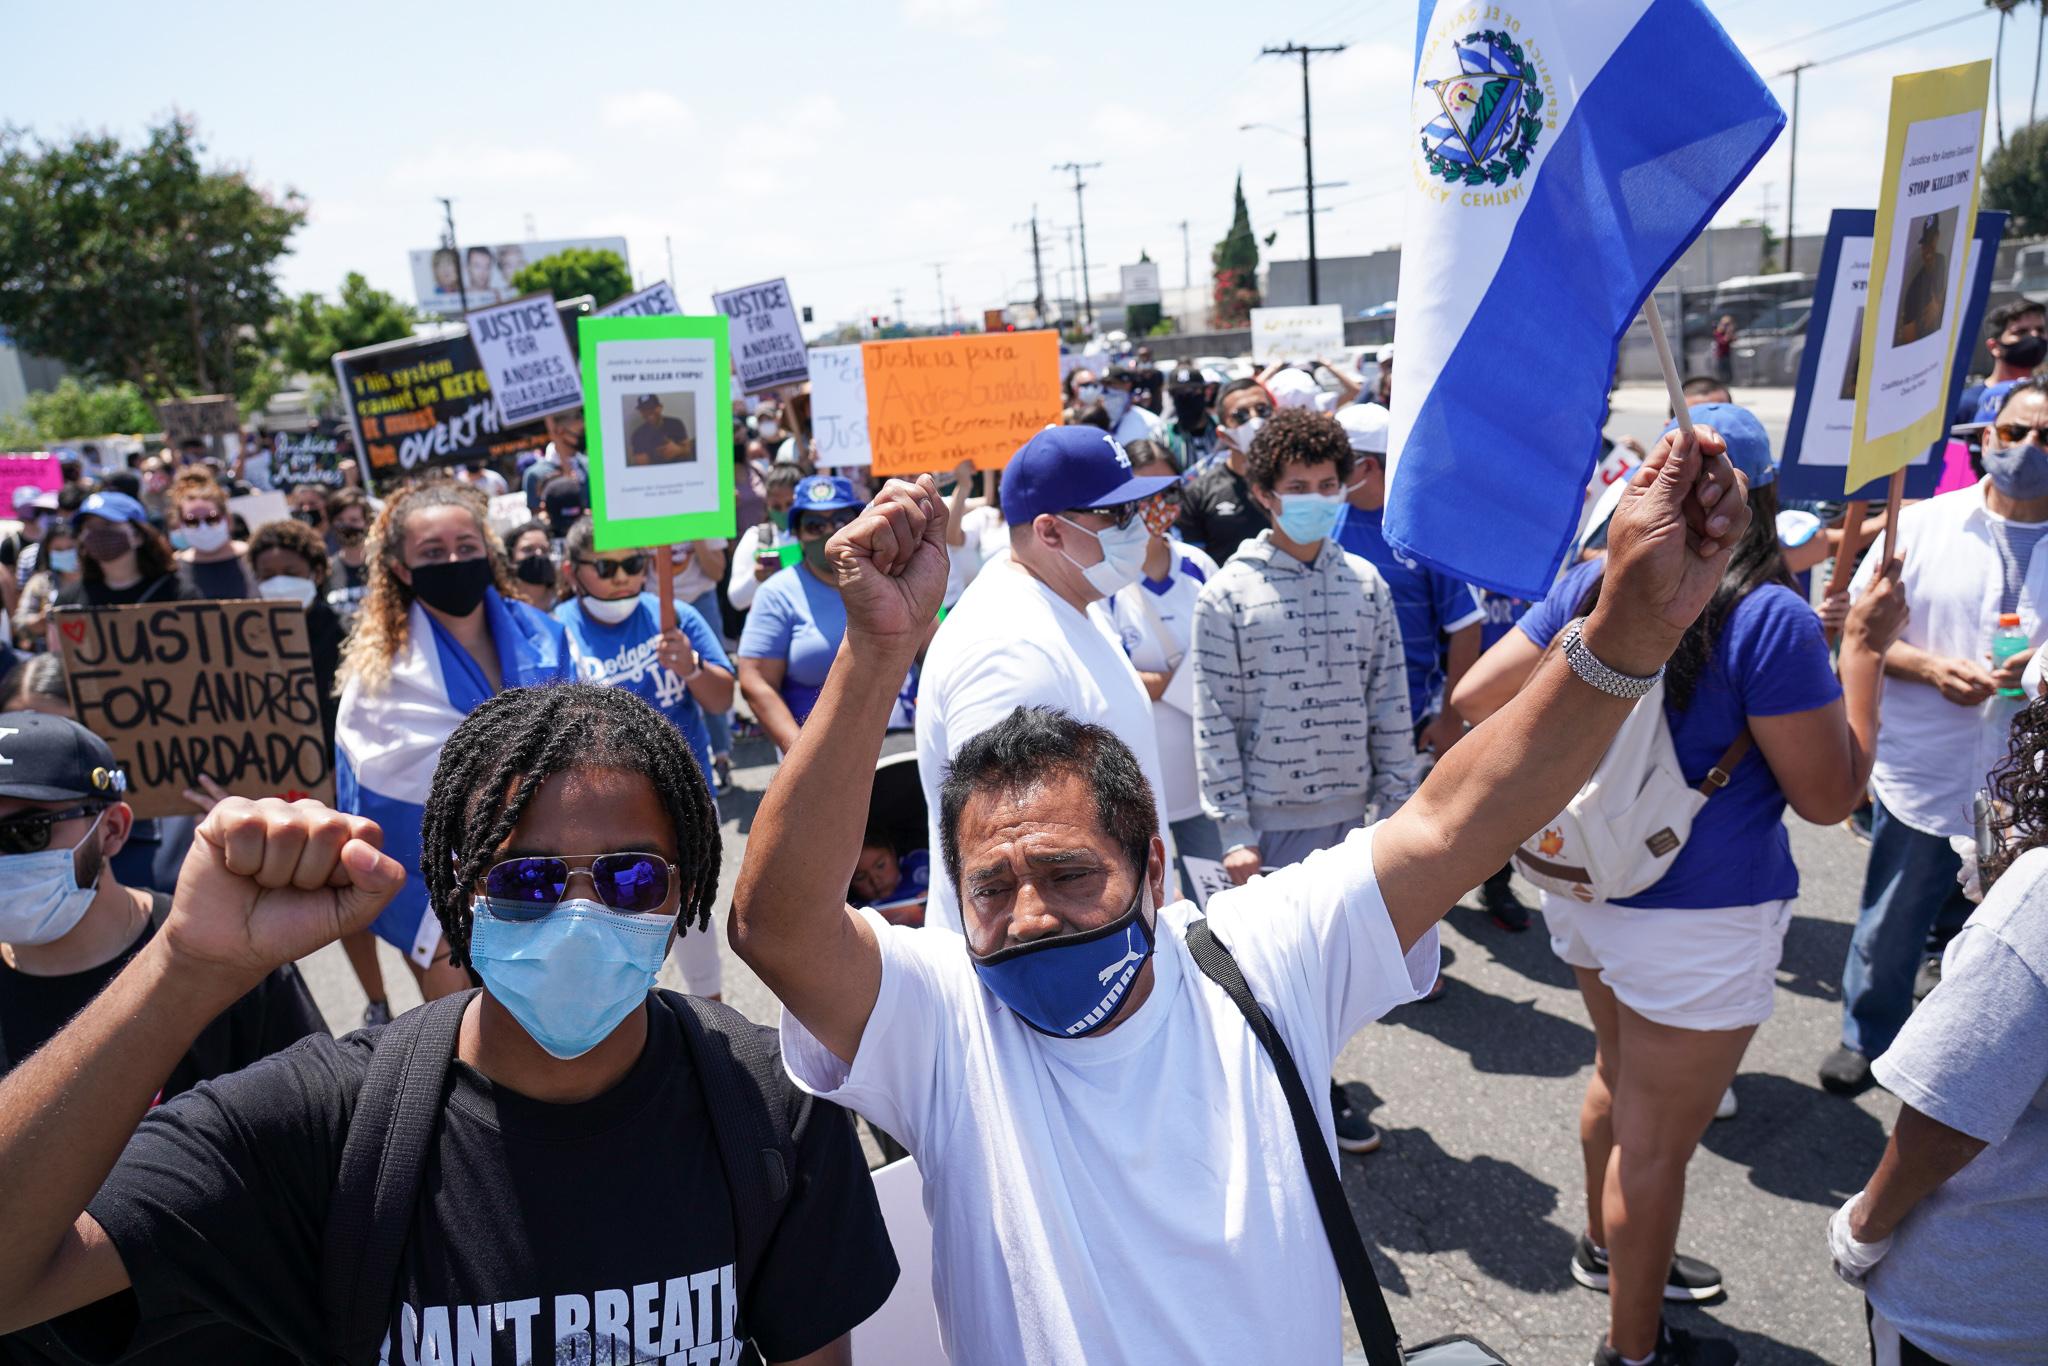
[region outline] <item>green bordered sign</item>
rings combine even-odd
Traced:
[[[728,321],[723,317],[651,316],[583,319],[579,332],[595,548],[601,551],[641,548],[735,535]]]

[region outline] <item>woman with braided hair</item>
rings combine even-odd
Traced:
[[[521,600],[498,538],[489,531],[486,500],[472,488],[445,481],[408,487],[389,500],[371,529],[366,557],[369,581],[341,666],[342,689],[336,725],[336,806],[378,822],[387,852],[407,869],[407,880],[372,928],[405,954],[428,1000],[468,986],[468,978],[450,958],[420,873],[420,825],[441,746],[467,714],[503,689],[575,678],[564,627]]]

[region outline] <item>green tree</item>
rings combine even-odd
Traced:
[[[1127,305],[1125,329],[1129,335],[1136,337],[1152,335],[1162,318],[1162,305],[1154,303]],[[1141,248],[1140,263],[1149,263],[1151,259],[1145,250]]]
[[[1984,164],[1982,186],[1983,206],[2013,214],[2007,230],[2008,237],[2048,232],[2048,120],[2041,120],[2016,130],[2005,147],[1993,151]]]
[[[1261,303],[1257,281],[1258,243],[1252,231],[1240,173],[1236,182],[1233,221],[1227,234],[1212,250],[1214,323],[1219,329],[1249,326],[1249,311]]]
[[[291,374],[325,374],[335,353],[411,336],[419,317],[413,308],[396,297],[372,287],[362,274],[351,272],[343,279],[337,303],[315,292],[307,292],[290,301],[270,326],[268,338],[275,355]]]
[[[569,248],[528,264],[514,275],[511,284],[520,294],[550,292],[558,301],[584,294],[593,295],[597,307],[603,307],[631,292],[633,287],[629,267],[615,251]]]
[[[292,191],[273,196],[236,169],[202,167],[202,146],[190,121],[176,117],[150,130],[144,145],[130,149],[110,135],[81,135],[66,143],[38,143],[24,128],[0,128],[0,322],[25,350],[62,360],[88,377],[127,381],[152,399],[197,392],[235,392],[260,359],[253,340],[279,308],[274,266],[305,219],[305,202]]]
[[[154,410],[132,383],[124,382],[88,387],[73,376],[65,376],[51,391],[30,395],[26,402],[26,416],[44,442],[114,434],[129,434],[158,431],[161,425]]]

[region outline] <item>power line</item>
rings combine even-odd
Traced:
[[[1754,50],[1757,55],[1805,42],[1809,40],[1921,2],[1923,0],[1896,0],[1894,3],[1816,29],[1797,37],[1770,44]]]
[[[1290,42],[1282,47],[1263,47],[1260,55],[1299,56],[1302,86],[1302,140],[1304,149],[1306,206],[1308,258],[1308,292],[1310,305],[1319,302],[1318,261],[1315,224],[1316,212],[1315,193],[1317,186],[1314,174],[1309,66],[1312,55],[1340,53],[1345,50],[1345,44],[1311,45]]]
[[[1869,45],[1804,64],[1808,68],[1828,65],[1872,52],[1955,25],[1999,13],[1995,10],[1986,8],[1903,34]]]
[[[1092,298],[1088,282],[1088,268],[1083,200],[1084,181],[1081,173],[1086,170],[1098,168],[1102,163],[1085,163],[1070,162],[1056,165],[1053,170],[1072,172],[1077,206],[1077,222],[1080,241],[1080,262],[1083,318],[1084,326],[1093,330]]]

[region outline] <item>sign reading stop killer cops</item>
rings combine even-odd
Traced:
[[[583,384],[594,545],[598,551],[644,548],[736,534],[727,318],[656,316],[588,319],[581,329]]]
[[[791,302],[786,281],[779,279],[713,295],[715,308],[731,320],[731,343],[733,358],[743,392],[753,394],[785,384],[802,382],[809,377],[808,358],[797,314]]]
[[[292,601],[206,601],[58,611],[52,615],[52,633],[62,654],[76,718],[107,741],[128,777],[127,801],[142,818],[192,813],[181,792],[206,774],[236,796],[334,799],[333,777],[304,609]]]
[[[502,425],[510,427],[581,406],[582,399],[576,364],[551,293],[539,293],[466,314],[468,330],[489,381]]]

